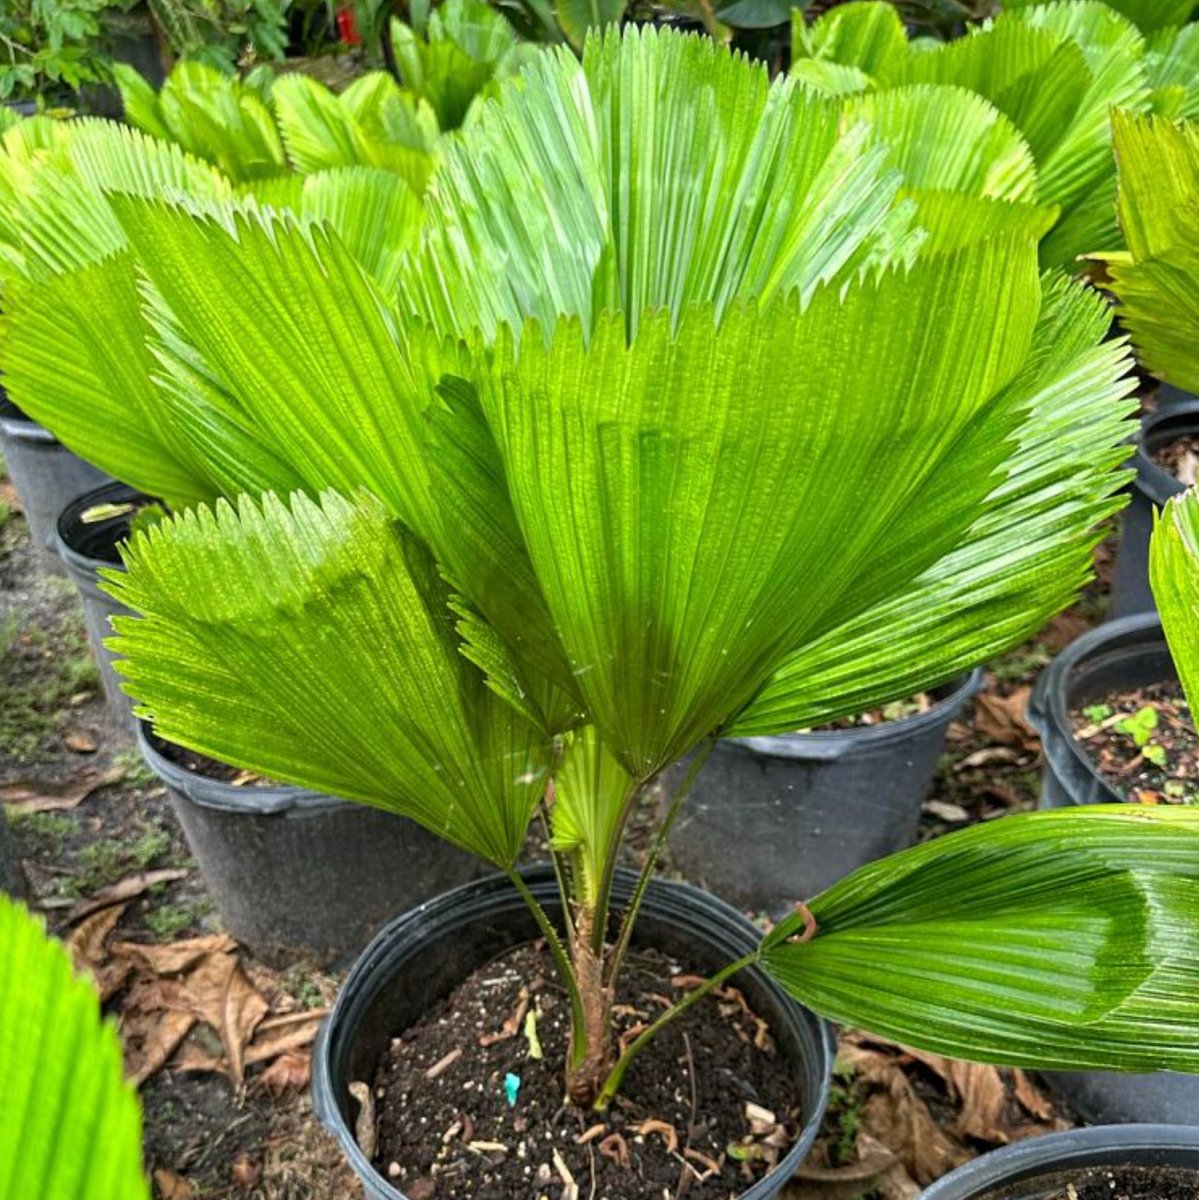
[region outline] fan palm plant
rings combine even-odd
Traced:
[[[1038,164],[1037,201],[1060,209],[1056,223],[1042,243],[1042,262],[1076,270],[1079,257],[1091,251],[1119,247],[1109,115],[1112,106],[1186,114],[1199,106],[1199,40],[1195,26],[1155,28],[1150,41],[1123,15],[1096,0],[1063,0],[1017,7],[973,29],[964,39],[936,46],[909,40],[893,7],[881,0],[863,0],[836,8],[808,27],[797,16],[793,32],[793,72],[811,86],[835,92],[871,92],[933,84],[962,86],[987,98],[1016,124]]]
[[[631,809],[663,768],[726,733],[778,732],[928,687],[1029,634],[1070,599],[1088,575],[1095,523],[1117,508],[1128,360],[1096,298],[1060,277],[1040,277],[1024,212],[911,195],[872,114],[811,95],[703,39],[649,31],[590,39],[582,60],[551,51],[506,83],[447,150],[419,246],[403,257],[396,290],[379,289],[332,232],[250,206],[215,213],[131,195],[112,199],[129,246],[87,271],[109,314],[104,332],[50,325],[56,282],[20,291],[7,346],[18,398],[55,390],[51,354],[74,378],[53,397],[61,413],[114,386],[138,388],[162,423],[159,448],[128,453],[129,470],[181,512],[134,539],[111,589],[134,610],[116,639],[130,690],[162,736],[231,763],[404,814],[501,868],[529,900],[561,972],[574,1019],[566,1082],[574,1101],[606,1107],[644,1041],[706,991],[752,960],[816,1010],[943,1053],[1032,1065],[1199,1069],[1199,1006],[1180,982],[1196,969],[1199,813],[1118,808],[1016,816],[875,863],[797,909],[748,956],[717,973],[620,1054],[610,1035],[610,1007],[642,895],[685,786],[658,831],[638,888],[618,925],[609,908],[614,865]],[[555,929],[515,869],[530,821],[545,819],[565,898],[566,928]]]
[[[318,81],[298,73],[275,78],[267,68],[257,68],[244,80],[197,62],[178,63],[158,92],[130,67],[115,68],[127,122],[157,139],[177,144],[188,153],[213,164],[238,185],[285,177],[290,171],[306,174],[337,167],[361,166],[396,172],[419,195],[424,189],[437,161],[438,126],[435,111],[415,94],[403,90],[384,72],[368,72],[338,95]]]

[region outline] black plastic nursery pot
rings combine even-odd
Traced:
[[[951,719],[982,685],[982,670],[977,669],[934,691],[934,702],[925,712],[880,724],[835,731],[729,739],[717,742],[683,804],[668,840],[673,863],[688,878],[741,908],[778,915],[793,908],[795,901],[817,893],[864,864],[910,846],[917,836],[922,805]],[[676,769],[671,778],[676,786],[682,774]]]
[[[481,875],[486,870],[480,861],[401,816],[289,785],[242,786],[209,777],[173,760],[146,722],[139,722],[136,737],[144,760],[167,789],[173,809],[227,931],[263,959],[278,962],[304,954],[324,965],[344,966],[391,916]]]
[[[1074,805],[1124,802],[1124,798],[1106,782],[1083,746],[1073,737],[1069,713],[1088,704],[1102,702],[1116,693],[1178,677],[1156,613],[1143,613],[1114,620],[1087,632],[1069,645],[1038,677],[1029,701],[1028,718],[1041,737],[1045,762],[1040,808],[1056,808]],[[1096,1072],[1043,1072],[1044,1083],[1086,1121],[1098,1122],[1136,1121],[1175,1124],[1199,1124],[1199,1076],[1162,1072],[1135,1074]]]
[[[1153,461],[1151,454],[1181,437],[1199,434],[1199,399],[1164,386],[1159,393],[1159,410],[1143,419],[1136,451],[1130,463],[1136,473],[1130,485],[1130,501],[1123,513],[1111,594],[1110,615],[1117,618],[1135,613],[1156,611],[1149,583],[1148,568],[1149,543],[1155,514],[1171,497],[1186,490],[1180,481]]]
[[[539,936],[534,920],[508,878],[494,875],[438,897],[393,921],[379,933],[350,972],[316,1042],[313,1058],[313,1105],[318,1116],[335,1137],[363,1185],[367,1200],[407,1200],[406,1196],[372,1166],[353,1135],[358,1108],[348,1089],[352,1081],[370,1080],[391,1039],[417,1021],[469,974],[511,948]],[[801,1099],[803,1127],[797,1140],[775,1169],[743,1192],[739,1200],[764,1200],[777,1195],[809,1150],[817,1134],[828,1098],[835,1047],[828,1024],[795,1002],[761,972],[750,967],[732,979],[757,1013],[768,1021],[778,1049],[794,1067]],[[651,946],[703,972],[711,972],[749,951],[762,936],[750,921],[717,898],[685,884],[654,879],[645,897],[633,944]],[[561,903],[551,871],[540,867],[525,874],[530,889],[555,921],[561,916]],[[619,871],[613,892],[617,909],[628,899],[633,875]],[[642,1200],[630,1193],[619,1200]]]
[[[66,505],[57,518],[55,547],[68,575],[76,585],[82,607],[89,644],[98,666],[109,711],[117,721],[132,729],[135,723],[131,700],[122,692],[118,676],[113,667],[114,653],[103,644],[112,633],[110,617],[131,614],[128,608],[100,589],[100,569],[122,566],[118,546],[129,534],[132,513],[125,513],[93,521],[84,521],[85,514],[101,505],[121,506],[142,504],[149,498],[122,483],[112,482],[79,496]]]
[[[0,804],[0,892],[5,892],[11,895],[20,895],[22,891],[19,870],[12,847],[12,839],[9,833],[3,804]]]
[[[1178,1169],[1199,1174],[1199,1129],[1170,1125],[1134,1124],[1083,1128],[1028,1139],[982,1155],[940,1179],[921,1194],[919,1200],[1050,1200],[1062,1195],[1073,1174],[1093,1168],[1149,1167]]]
[[[1124,798],[1106,782],[1084,747],[1073,736],[1069,713],[1086,705],[1105,701],[1110,695],[1154,683],[1179,679],[1156,613],[1140,613],[1102,624],[1077,638],[1042,671],[1036,680],[1028,705],[1028,719],[1041,737],[1045,765],[1039,807],[1056,808],[1082,804],[1120,803]]]
[[[109,480],[108,476],[67,449],[39,424],[30,420],[6,398],[0,388],[0,451],[29,527],[31,536],[45,568],[60,574],[65,570],[55,552],[55,529],[58,515],[71,500]]]

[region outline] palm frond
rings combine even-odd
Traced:
[[[0,1123],[0,1195],[17,1200],[24,1197],[69,1197],[73,1200],[149,1200],[149,1189],[141,1168],[141,1116],[135,1091],[123,1079],[121,1043],[114,1026],[102,1020],[98,994],[88,981],[75,977],[67,948],[47,935],[41,922],[0,893],[0,1077],[4,1082],[4,1118]]]
[[[1161,118],[1140,118],[1132,114],[1116,113],[1113,120],[1119,169],[1119,216],[1129,252],[1104,255],[1109,265],[1110,287],[1120,301],[1120,321],[1130,332],[1142,361],[1152,370],[1180,388],[1199,391],[1199,355],[1195,354],[1199,331],[1199,123],[1177,124]]]
[[[195,508],[134,538],[125,552],[128,572],[109,572],[109,590],[143,616],[117,619],[113,647],[125,657],[119,668],[161,736],[236,765],[255,764],[280,780],[394,810],[503,868],[516,862],[533,809],[544,791],[550,759],[550,743],[487,688],[480,672],[460,654],[447,590],[428,552],[367,496],[353,503],[329,493],[318,503],[296,495],[288,507],[275,498]],[[215,573],[225,581],[219,590],[209,585]],[[364,743],[363,729],[380,731]]]

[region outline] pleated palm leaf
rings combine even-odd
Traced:
[[[553,52],[508,84],[446,153],[419,248],[403,261],[398,299],[380,293],[335,236],[253,210],[220,219],[154,200],[117,201],[131,256],[101,265],[131,349],[140,341],[184,460],[215,490],[248,495],[187,511],[135,538],[110,585],[142,618],[122,621],[116,642],[131,691],[162,736],[227,761],[407,815],[512,874],[529,820],[545,815],[569,902],[561,932],[534,906],[570,995],[574,1028],[566,1076],[574,1100],[606,1106],[643,1039],[619,1056],[609,1037],[609,1007],[642,892],[614,927],[608,889],[623,828],[640,792],[672,761],[739,728],[781,730],[930,685],[1020,639],[1071,598],[1088,573],[1095,524],[1117,507],[1128,362],[1096,298],[1061,278],[1039,278],[1034,237],[963,202],[956,237],[926,237],[878,127],[698,38],[635,32],[589,41],[583,61]],[[819,1011],[948,1053],[1033,1065],[1199,1069],[1195,991],[1199,814],[1119,808],[1012,817],[877,863],[827,891],[701,990],[755,961]],[[40,387],[49,334],[29,293],[9,337],[16,381]],[[122,274],[144,278],[145,310]]]
[[[1082,254],[1119,247],[1109,115],[1113,107],[1184,114],[1199,106],[1199,42],[1194,27],[1154,26],[1149,40],[1128,18],[1097,0],[1060,0],[1018,7],[972,29],[966,37],[934,47],[909,40],[892,6],[880,0],[862,0],[836,8],[809,26],[794,18],[792,72],[809,86],[828,91],[881,91],[919,84],[952,84],[979,93],[1009,117],[1025,138],[1037,165],[1036,201],[1060,208],[1058,219],[1042,243],[1042,263],[1077,271]]]
[[[1179,675],[1192,715],[1199,703],[1199,495],[1192,489],[1167,502],[1156,524],[1150,543],[1150,566],[1151,584],[1173,660]]]
[[[1142,362],[1154,373],[1181,388],[1199,392],[1199,121],[1177,123],[1161,117],[1144,117],[1118,112],[1113,119],[1119,174],[1119,212],[1128,250],[1102,256],[1108,267],[1110,287],[1120,302],[1119,311],[1122,324],[1131,334]]]
[[[305,175],[337,167],[369,167],[394,172],[420,195],[436,165],[439,130],[435,111],[416,94],[402,89],[386,72],[368,72],[338,94],[319,81],[298,73],[275,77],[264,67],[243,80],[196,61],[179,62],[158,92],[133,68],[118,65],[116,71],[127,123],[152,137],[179,145],[186,152],[217,167],[234,182],[260,194],[254,184],[299,173]]]
[[[241,182],[284,173],[288,165],[280,132],[265,99],[253,85],[204,63],[184,60],[175,66],[157,92],[134,68],[122,63],[114,67],[126,122],[151,136],[177,144],[190,154],[210,162],[235,181]]]
[[[420,199],[397,172],[366,166],[331,168],[261,180],[240,187],[215,167],[184,152],[179,146],[104,121],[82,120],[57,126],[27,152],[0,155],[0,247],[5,275],[6,318],[27,304],[43,340],[34,370],[42,375],[31,387],[23,387],[21,349],[5,350],[6,385],[22,397],[23,410],[87,460],[147,492],[182,503],[223,495],[193,464],[173,424],[179,417],[161,402],[133,258],[117,212],[122,199],[168,197],[199,212],[222,213],[240,196],[248,207],[293,214],[304,225],[335,232],[342,246],[382,289],[394,289],[405,251],[414,242],[424,215]],[[5,136],[12,140],[24,126],[18,126]]]
[[[442,131],[460,128],[477,96],[487,90],[492,81],[514,73],[524,61],[540,52],[534,44],[519,42],[515,29],[498,9],[482,0],[447,0],[409,25],[393,17],[390,26],[391,48],[399,75],[406,89],[433,108]]]

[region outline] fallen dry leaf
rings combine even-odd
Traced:
[[[267,1001],[247,979],[235,955],[213,952],[205,957],[187,976],[183,984],[185,1001],[193,1014],[213,1027],[220,1037],[227,1063],[227,1072],[235,1087],[240,1090],[244,1083],[244,1061],[245,1049],[258,1025],[269,1009]]]
[[[984,748],[974,752],[957,762],[953,768],[956,773],[996,763],[1010,764],[1019,762],[1022,756],[1019,752],[1010,747],[1004,746]]]
[[[122,768],[114,767],[102,772],[90,771],[64,783],[54,783],[32,779],[20,779],[0,785],[0,801],[16,812],[38,812],[72,810],[94,792],[122,779],[125,773]]]
[[[67,943],[77,970],[95,968],[110,956],[105,942],[126,910],[128,904],[120,903],[98,911],[81,922],[71,934]]]
[[[842,1044],[840,1054],[874,1089],[862,1107],[860,1129],[894,1153],[912,1178],[922,1185],[927,1185],[970,1157],[969,1153],[952,1142],[940,1129],[907,1078],[896,1059],[887,1054],[851,1044]]]
[[[922,810],[927,813],[947,822],[956,823],[964,822],[970,820],[970,813],[960,805],[950,802],[931,799],[923,802]]]
[[[75,730],[66,732],[63,739],[67,748],[77,753],[90,754],[96,752],[98,745],[94,737],[85,731]]]
[[[113,958],[106,943],[115,926],[127,908],[127,904],[121,903],[98,911],[80,923],[72,933],[67,943],[77,970],[91,974],[103,1001],[107,1001],[123,987],[133,967],[126,959]]]
[[[137,873],[98,890],[93,896],[77,903],[67,914],[67,923],[73,923],[103,908],[138,897],[157,884],[185,878],[189,872],[179,867]]]
[[[168,944],[140,943],[120,941],[113,944],[112,953],[133,958],[142,966],[158,975],[170,975],[185,972],[207,955],[233,952],[238,944],[226,934],[220,934],[188,939]]]
[[[1029,753],[1036,753],[1041,745],[1038,736],[1026,719],[1025,712],[1031,690],[1030,686],[1021,686],[1006,696],[1000,696],[991,691],[984,691],[975,697],[974,717],[977,730],[985,736],[1004,745],[1013,746]]]
[[[278,1099],[291,1090],[300,1091],[308,1086],[310,1076],[311,1058],[310,1054],[285,1053],[279,1056],[259,1077],[258,1083]]]
[[[190,1013],[175,1008],[157,1012],[141,1012],[122,1022],[121,1031],[126,1050],[126,1073],[138,1087],[162,1068],[190,1031],[197,1019]]]
[[[307,1046],[314,1041],[322,1022],[329,1010],[321,1009],[288,1016],[301,1019],[280,1019],[262,1022],[253,1040],[246,1049],[245,1060],[247,1064],[262,1062]]]
[[[962,1108],[953,1126],[953,1131],[961,1136],[973,1137],[990,1143],[1006,1143],[1009,1139],[1005,1126],[1006,1088],[998,1070],[993,1066],[950,1059],[954,1089],[961,1099]]]
[[[196,1188],[191,1182],[172,1171],[164,1169],[156,1169],[153,1174],[153,1180],[158,1200],[192,1200],[196,1195]]]
[[[1021,1069],[1013,1069],[1012,1074],[1015,1097],[1024,1109],[1033,1117],[1042,1122],[1047,1122],[1053,1120],[1053,1110],[1047,1099],[1031,1082]]]

